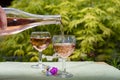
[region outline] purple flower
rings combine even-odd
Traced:
[[[53,67],[49,70],[52,75],[56,75],[58,71],[58,68],[54,67]]]

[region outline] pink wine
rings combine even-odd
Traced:
[[[65,58],[66,58],[71,55],[75,48],[75,44],[73,43],[55,43],[54,46],[55,51],[60,57]]]
[[[37,22],[36,20],[27,18],[7,18],[7,23],[8,27],[12,26],[16,27],[15,26],[28,24],[32,23]]]
[[[30,18],[16,18],[8,17],[7,20],[7,25],[8,25],[6,29],[4,30],[0,30],[0,35],[7,35],[16,34],[21,32],[27,29],[32,28],[36,26],[44,25],[51,24],[55,24],[56,22],[56,25],[58,21],[54,19],[44,19]]]
[[[45,50],[50,43],[51,42],[51,38],[49,37],[41,38],[37,38],[31,37],[31,42],[34,48],[39,51]]]

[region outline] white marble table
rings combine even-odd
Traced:
[[[67,71],[73,74],[73,77],[71,78],[66,78],[68,79],[62,78],[61,78],[53,76],[47,76],[40,71],[39,69],[35,69],[31,68],[31,65],[36,64],[38,63],[28,62],[0,62],[0,80],[120,80],[120,70],[117,69],[112,66],[102,63],[92,62],[68,62],[66,63]],[[60,70],[61,68],[61,63],[59,62],[46,62],[43,64],[54,66],[59,68]]]

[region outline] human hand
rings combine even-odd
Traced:
[[[7,28],[7,18],[5,13],[1,6],[0,7],[0,29],[4,29]]]

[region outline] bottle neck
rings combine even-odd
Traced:
[[[41,21],[45,21],[49,23],[50,22],[52,22],[52,24],[61,24],[61,16],[59,15],[37,15],[38,17],[36,18],[41,19],[43,20]]]

